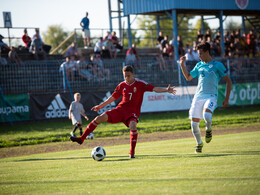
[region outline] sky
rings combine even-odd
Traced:
[[[92,33],[104,35],[107,29],[109,29],[108,1],[108,0],[39,0],[0,0],[0,27],[4,27],[3,14],[2,12],[11,12],[12,24],[13,27],[36,27],[40,28],[40,33],[45,32],[50,25],[61,25],[66,32],[72,32],[76,28],[80,28],[79,24],[81,20],[85,15],[86,11],[89,13],[90,25],[90,29],[104,29],[103,34],[101,30],[91,30],[91,34]],[[10,29],[10,36],[17,37],[21,37],[23,34],[23,29],[14,29]],[[218,28],[218,21],[214,20],[208,20],[209,24],[211,28]],[[7,29],[0,28],[0,32],[4,37],[8,37],[8,33]],[[112,8],[114,11],[117,7],[117,0],[111,0],[112,4]],[[34,30],[27,29],[30,37],[34,34]],[[117,20],[114,20],[113,24],[113,28],[118,28]],[[135,21],[131,27],[135,28],[137,23]],[[191,22],[196,24],[197,17]],[[125,19],[124,28],[127,28],[127,23]],[[132,22],[135,17],[131,17]],[[7,43],[6,39],[3,40]]]

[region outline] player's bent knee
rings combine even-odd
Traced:
[[[137,122],[135,121],[130,121],[129,126],[130,130],[136,130],[137,128]]]
[[[212,121],[212,114],[209,112],[204,112],[203,115],[204,120],[210,122]]]

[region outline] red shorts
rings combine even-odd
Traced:
[[[132,121],[134,121],[138,123],[138,116],[134,113],[125,112],[125,111],[117,109],[113,109],[105,112],[108,116],[108,121],[106,122],[111,123],[116,123],[123,122],[128,128],[130,123]]]

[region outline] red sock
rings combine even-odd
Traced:
[[[136,130],[130,130],[130,142],[131,146],[130,150],[130,154],[133,155],[135,152],[136,142],[137,144],[138,131]]]
[[[89,122],[89,124],[80,138],[81,138],[82,141],[84,142],[84,141],[88,135],[94,131],[98,124],[93,120],[90,124]]]

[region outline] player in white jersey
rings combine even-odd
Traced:
[[[206,128],[206,134],[205,139],[206,143],[210,142],[212,138],[212,131],[211,127],[212,121],[212,115],[217,106],[217,87],[220,80],[222,77],[226,82],[226,94],[225,98],[223,102],[223,107],[227,107],[229,99],[232,83],[228,75],[227,70],[223,64],[217,61],[213,60],[210,54],[210,44],[206,42],[202,42],[197,46],[199,57],[202,60],[196,64],[192,71],[188,72],[184,64],[186,57],[184,56],[180,58],[180,64],[183,74],[187,81],[189,81],[198,76],[198,84],[195,95],[192,102],[191,107],[189,111],[189,117],[191,120],[191,128],[194,136],[196,140],[197,144],[195,152],[200,154],[202,151],[203,143],[201,137],[199,126],[200,120],[203,119],[205,120]]]
[[[72,132],[71,131],[71,136],[74,136],[75,138],[75,132],[78,127],[80,130],[80,135],[82,135],[82,125],[81,114],[87,120],[89,120],[87,116],[85,115],[85,111],[82,104],[80,103],[81,95],[80,93],[75,93],[74,96],[74,100],[76,100],[72,102],[69,109],[69,119],[71,119],[74,126],[74,128]]]

